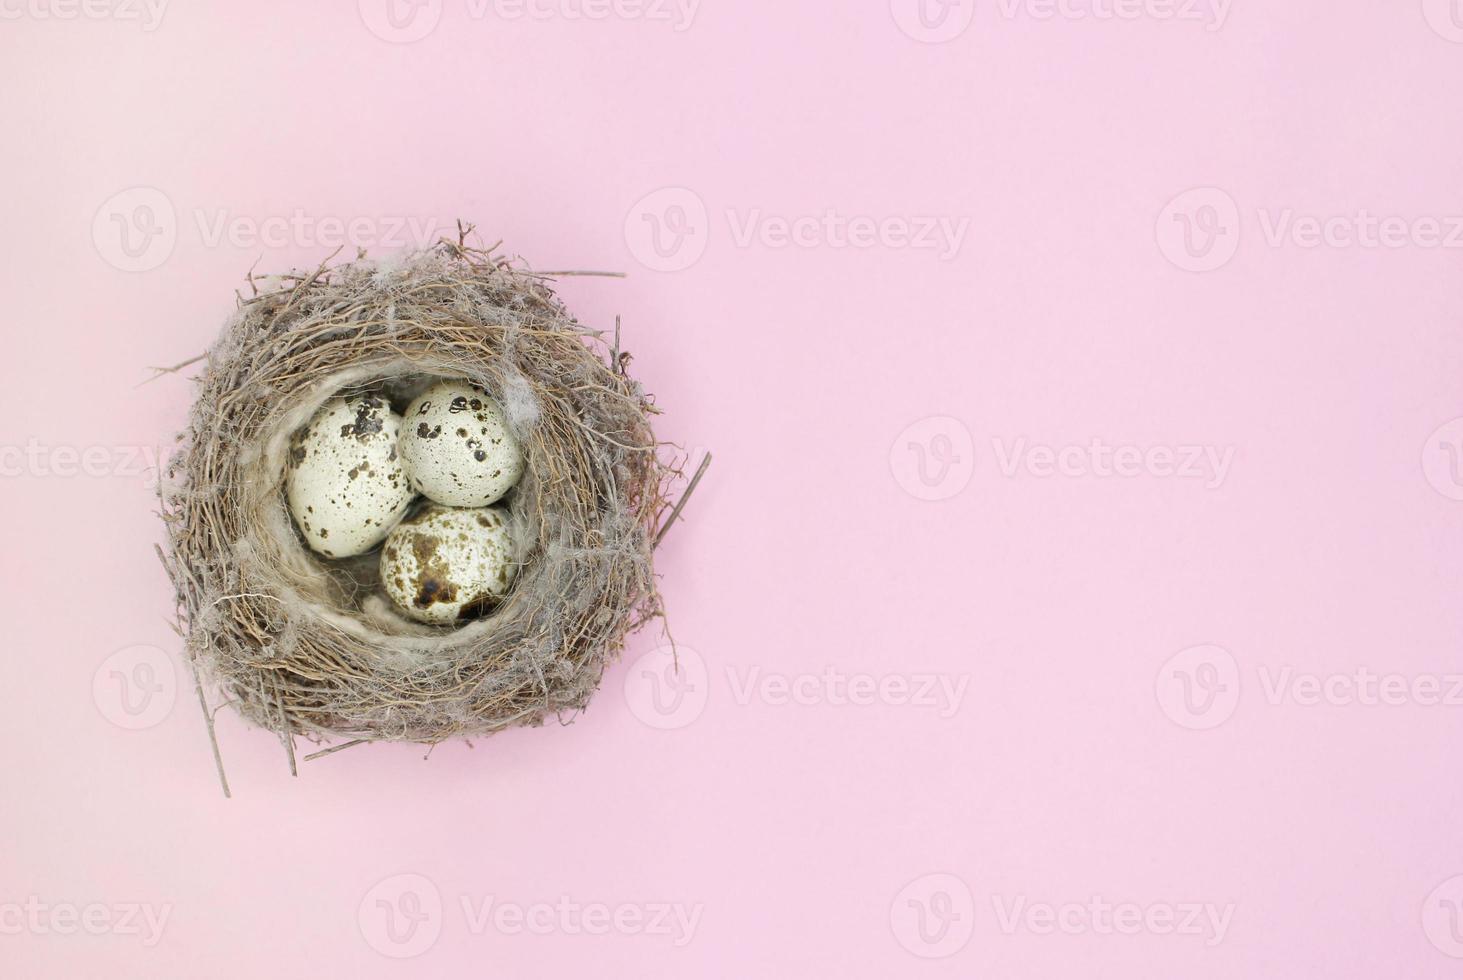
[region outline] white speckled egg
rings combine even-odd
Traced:
[[[310,548],[326,557],[341,558],[362,554],[380,543],[405,513],[414,495],[398,452],[400,419],[378,395],[359,394],[330,399],[291,440],[286,481],[286,497],[289,510]]]
[[[500,508],[453,508],[432,505],[391,531],[383,548],[380,567],[381,580],[390,598],[411,617],[426,623],[451,624],[463,615],[475,616],[506,593],[519,568],[513,560],[507,512]]]
[[[436,382],[410,404],[404,416],[400,447],[413,488],[437,503],[460,507],[481,507],[501,499],[523,474],[524,460],[520,445],[509,430],[499,406],[481,389],[461,380]]]

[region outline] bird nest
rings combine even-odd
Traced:
[[[662,525],[677,467],[663,460],[649,420],[656,409],[625,369],[630,357],[603,335],[580,326],[555,297],[548,279],[458,240],[391,261],[357,260],[307,273],[256,280],[207,356],[181,449],[170,461],[160,485],[169,546],[163,558],[177,593],[179,625],[213,732],[205,690],[215,691],[249,721],[280,733],[295,766],[294,739],[435,742],[571,718],[586,705],[629,633],[663,612],[653,569],[653,547],[680,507]],[[510,501],[513,540],[524,560],[512,589],[488,616],[448,627],[422,625],[398,614],[381,591],[375,554],[331,562],[311,552],[290,520],[283,494],[291,437],[332,396],[366,390],[384,395],[398,411],[416,392],[440,378],[466,379],[494,394],[526,457],[525,472]]]

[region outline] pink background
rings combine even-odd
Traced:
[[[168,6],[152,30],[102,0],[89,13],[34,0],[0,19],[4,324],[5,669],[0,695],[0,973],[7,977],[512,976],[1446,977],[1462,970],[1459,699],[1463,494],[1452,466],[1463,414],[1463,240],[1428,244],[1463,216],[1463,49],[1444,2],[1235,1],[1223,20],[1163,19],[1160,0],[1121,20],[996,0],[916,12],[914,0],[848,4],[703,1],[688,25],[635,5],[577,20],[578,0],[536,0],[537,18],[451,0],[420,8],[422,38],[392,37],[376,0]],[[329,254],[319,221],[358,222],[357,244],[393,244],[394,216],[444,224],[463,216],[541,269],[621,269],[629,278],[567,280],[562,293],[589,325],[622,317],[635,371],[665,408],[660,434],[717,460],[657,562],[688,675],[665,689],[659,631],[643,632],[574,725],[512,732],[472,747],[363,746],[288,770],[279,741],[218,714],[233,800],[219,793],[200,715],[169,627],[170,590],[151,550],[161,535],[141,454],[170,443],[192,395],[183,377],[137,383],[209,345],[246,273],[315,264]],[[690,937],[630,924],[591,936],[560,911],[519,933],[468,914],[490,900],[531,915],[539,902],[653,914],[665,902],[700,915]],[[1302,218],[1356,220],[1359,212],[1411,222],[1400,248],[1362,244],[1346,223],[1313,247],[1273,226]],[[778,248],[776,223],[827,213],[884,222],[872,247],[847,247],[820,225]],[[896,227],[927,216],[969,225],[956,254],[908,246]],[[1171,472],[1163,456],[1233,451],[1222,479]],[[1093,472],[1092,442],[1149,453],[1127,476]],[[1224,933],[1161,930],[1190,905],[1229,911]],[[1136,935],[1115,932],[1087,910],[1095,897],[1143,909]],[[1359,670],[1402,678],[1401,704],[1373,704],[1351,684]],[[250,224],[299,213],[301,229],[258,242]],[[1040,452],[1002,468],[1016,445],[1048,447],[1067,464],[1044,476]],[[127,926],[130,905],[168,915],[160,937]],[[382,917],[420,910],[414,932],[385,932]],[[874,691],[848,704],[827,668]],[[964,698],[911,698],[930,679]],[[98,908],[96,936],[65,918]],[[1313,674],[1320,703],[1288,682]],[[1044,931],[1039,905],[1068,924]]]

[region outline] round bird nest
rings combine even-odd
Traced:
[[[629,356],[574,321],[541,275],[459,242],[446,242],[392,261],[357,260],[307,273],[256,281],[208,355],[181,450],[170,461],[161,487],[170,548],[164,560],[177,592],[181,632],[197,674],[250,721],[281,734],[294,765],[293,737],[434,742],[571,717],[585,707],[628,633],[662,612],[651,559],[672,470],[658,459],[648,396],[624,373]],[[400,411],[413,394],[442,377],[467,379],[495,395],[526,456],[525,474],[509,499],[515,545],[523,562],[513,588],[489,616],[450,627],[426,626],[400,615],[380,591],[376,554],[330,562],[309,551],[294,527],[282,494],[291,436],[332,395],[367,390],[383,395]]]

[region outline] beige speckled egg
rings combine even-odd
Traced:
[[[326,557],[341,558],[362,554],[382,542],[405,513],[414,496],[397,448],[401,419],[380,396],[358,394],[330,399],[291,439],[286,480],[286,497],[289,510],[310,548]]]
[[[382,552],[380,567],[381,580],[390,598],[409,616],[425,623],[450,624],[462,616],[478,615],[507,592],[517,572],[508,526],[508,513],[500,508],[453,508],[433,505],[391,530]]]
[[[404,416],[400,447],[413,488],[437,503],[460,507],[481,507],[501,499],[521,477],[525,463],[520,445],[508,429],[500,408],[484,390],[463,381],[448,380],[436,383],[411,403]]]

